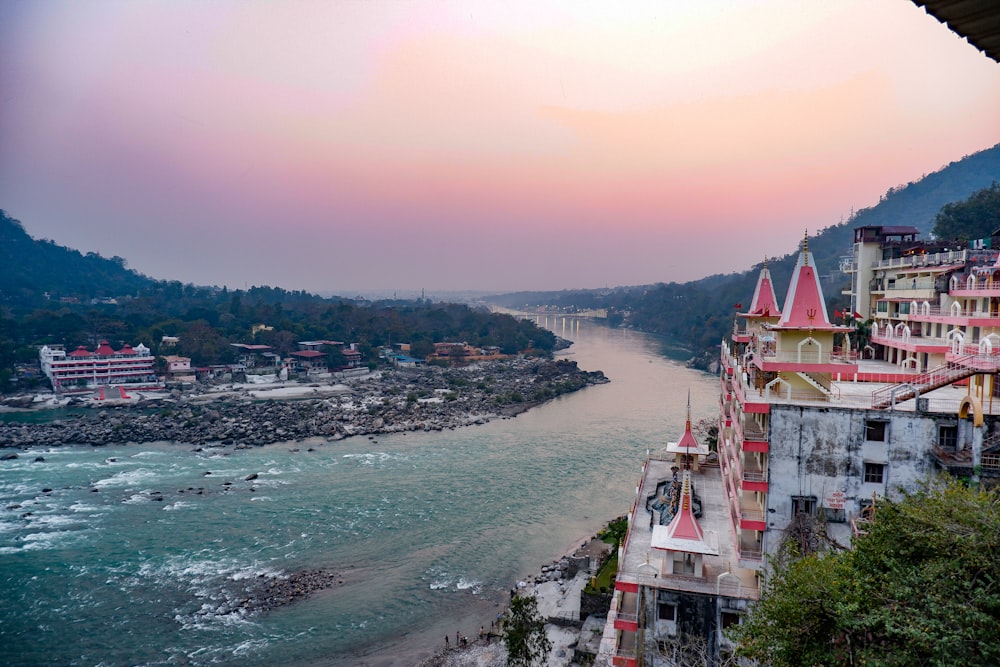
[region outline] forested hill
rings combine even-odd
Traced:
[[[556,346],[555,336],[530,322],[458,304],[433,303],[428,300],[366,302],[262,286],[238,290],[154,280],[126,268],[124,259],[87,254],[30,237],[19,222],[0,211],[0,393],[19,390],[42,383],[24,376],[12,382],[15,365],[38,363],[38,345],[55,344],[93,347],[104,338],[115,346],[143,343],[156,354],[177,354],[189,357],[195,365],[230,363],[235,353],[231,343],[255,342],[268,345],[285,357],[303,340],[337,340],[355,344],[368,364],[377,364],[378,348],[408,341],[411,355],[423,357],[433,354],[435,341],[464,341],[475,347],[496,346],[506,355],[530,349],[545,356]],[[164,337],[180,340],[164,344]]]
[[[645,331],[666,336],[689,349],[703,363],[717,358],[717,345],[732,329],[736,304],[749,305],[760,266],[759,262],[738,272],[714,275],[695,281],[610,289],[506,294],[488,300],[513,307],[529,304],[613,309],[613,323],[623,323]],[[856,211],[849,220],[821,230],[808,241],[822,277],[824,290],[832,310],[847,304],[840,291],[848,285],[848,277],[839,271],[839,258],[851,254],[854,227],[871,225],[910,225],[918,228],[925,238],[933,227],[935,217],[944,205],[962,200],[1000,180],[1000,149],[999,145],[966,157],[912,183],[890,188],[877,205]],[[768,260],[779,301],[783,302],[798,248],[791,248],[786,256]]]
[[[61,246],[50,240],[37,240],[29,236],[19,221],[9,217],[5,211],[0,210],[0,275],[0,306],[31,306],[40,302],[46,295],[57,300],[64,297],[82,300],[131,294],[150,287],[155,281],[132,270],[127,269],[125,260],[119,257],[105,258],[95,253],[83,254],[76,250]]]

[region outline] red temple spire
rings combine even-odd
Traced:
[[[808,237],[807,235],[795,266],[785,301],[785,305],[777,326],[782,328],[840,329],[830,322],[815,263],[808,249]]]

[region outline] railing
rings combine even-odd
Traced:
[[[745,520],[764,521],[764,511],[757,509],[745,509],[741,507],[740,510],[740,517]]]
[[[740,425],[742,434],[744,440],[751,439],[749,440],[761,441],[766,440],[767,436],[766,432],[756,424],[756,423],[751,417],[746,416]]]
[[[934,345],[944,347],[948,347],[952,344],[947,338],[924,336],[911,332],[910,336],[901,335],[897,336],[880,334],[871,336],[871,342],[880,344],[905,343],[911,342],[922,345]]]
[[[742,474],[742,478],[744,481],[759,482],[767,482],[767,476],[766,472],[747,471],[745,469]]]
[[[967,355],[956,358],[942,365],[908,379],[905,383],[876,390],[872,394],[872,408],[883,409],[897,402],[902,402],[920,394],[942,387],[980,372],[996,372],[1000,367],[1000,354]]]
[[[983,438],[982,447],[984,450],[992,447],[1000,443],[1000,433],[995,433],[988,435]]]
[[[996,281],[991,279],[985,279],[983,280],[975,280],[970,283],[968,280],[960,281],[958,285],[954,288],[949,290],[949,294],[959,294],[966,291],[981,291],[985,290],[1000,291],[1000,281]]]
[[[955,311],[948,307],[932,306],[926,309],[922,308],[918,302],[918,309],[909,313],[909,319],[914,320],[915,318],[928,316],[939,317],[976,318],[983,319],[1000,318],[1000,313],[985,311],[974,309],[964,309],[960,308]]]
[[[843,364],[848,362],[844,361],[843,357],[840,353],[836,353],[802,350],[791,352],[764,351],[758,350],[758,357],[766,361],[771,362],[812,364]]]
[[[619,611],[615,617],[625,622],[634,623],[638,622],[638,613],[626,613]]]
[[[920,255],[915,255],[880,261],[872,263],[872,268],[899,268],[931,266],[946,264],[964,263],[969,257],[969,251],[967,250]]]

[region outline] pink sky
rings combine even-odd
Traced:
[[[363,289],[520,290],[646,284],[746,269],[762,257],[792,252],[805,229],[818,230],[876,202],[884,192],[1000,141],[1000,67],[907,0],[630,2],[357,1],[341,2],[67,2],[0,2],[0,205],[32,234],[70,247],[125,257],[131,267],[153,277],[234,287],[260,284],[347,294]]]

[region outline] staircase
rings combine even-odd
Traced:
[[[1000,368],[1000,355],[964,355],[935,368],[912,377],[908,382],[890,386],[874,391],[872,395],[872,409],[885,409],[896,403],[900,403],[939,388],[980,373],[996,373]]]
[[[833,394],[828,387],[823,385],[822,383],[815,379],[810,374],[803,372],[797,372],[796,374],[802,379],[821,393],[828,398],[832,397]]]

